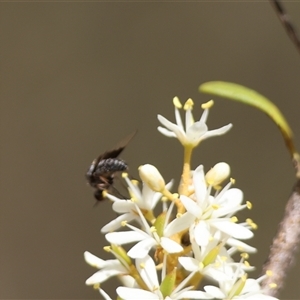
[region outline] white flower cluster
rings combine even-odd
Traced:
[[[184,148],[184,165],[177,193],[171,193],[173,180],[166,184],[162,176],[154,166],[147,164],[140,167],[139,172],[142,183],[142,189],[136,180],[130,180],[125,173],[123,177],[128,185],[129,199],[122,199],[110,194],[106,196],[113,202],[112,209],[120,215],[101,229],[110,245],[104,248],[115,257],[111,260],[103,260],[88,252],[84,253],[85,261],[99,270],[86,280],[86,284],[98,288],[103,299],[112,299],[102,288],[101,284],[112,277],[118,277],[122,284],[116,290],[119,298],[124,300],[143,299],[171,300],[180,299],[250,299],[255,300],[276,298],[262,294],[260,283],[267,275],[255,280],[248,278],[248,272],[254,269],[247,261],[249,255],[257,250],[244,242],[252,237],[256,225],[249,219],[240,223],[235,215],[240,210],[252,207],[250,202],[243,203],[243,194],[241,190],[232,187],[235,181],[231,178],[223,188],[222,184],[230,175],[230,166],[223,162],[217,164],[205,174],[202,164],[192,171],[190,165],[192,150],[204,139],[226,133],[232,126],[231,124],[209,131],[206,124],[209,109],[213,105],[213,101],[203,104],[204,111],[199,121],[194,121],[192,113],[193,101],[189,98],[183,107],[185,111],[185,128],[180,115],[181,104],[177,96],[174,100],[176,125],[158,114],[158,119],[164,127],[158,127],[159,131],[169,137],[177,137]],[[198,290],[203,278],[209,279],[215,285],[207,285]],[[154,210],[158,203],[162,203],[162,212],[157,214]],[[232,258],[235,253],[240,253],[241,259],[237,262]],[[133,244],[127,251],[125,244]],[[126,226],[125,231],[119,229]]]

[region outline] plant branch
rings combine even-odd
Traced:
[[[282,24],[286,32],[296,47],[299,53],[300,53],[300,39],[292,22],[289,16],[286,12],[279,0],[270,0],[271,3],[274,8],[276,13]]]
[[[270,248],[270,253],[267,261],[263,267],[263,273],[270,271],[273,274],[265,279],[262,285],[265,294],[276,297],[284,285],[285,280],[287,276],[287,273],[295,261],[295,257],[299,246],[300,238],[300,180],[299,176],[300,168],[299,156],[295,154],[294,160],[297,176],[297,180],[287,203],[283,219],[280,224],[276,235],[273,240],[273,243]]]

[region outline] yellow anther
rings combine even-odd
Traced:
[[[145,268],[145,264],[143,263],[141,263],[140,266],[143,270]]]
[[[201,261],[199,264],[199,268],[202,269],[204,268],[204,265]]]
[[[98,283],[97,283],[93,285],[93,289],[98,290],[100,288],[100,284]]]
[[[192,99],[190,97],[185,103],[183,108],[185,109],[183,110],[189,110],[193,109],[194,103]]]
[[[252,203],[250,201],[246,201],[246,206],[250,211],[252,208]]]
[[[247,267],[250,267],[250,265],[248,261],[244,261],[244,265]]]
[[[121,222],[121,226],[123,226],[123,227],[127,225],[127,221],[125,220]]]
[[[109,252],[111,252],[111,246],[105,246],[103,247],[104,251]]]
[[[128,177],[128,173],[124,172],[122,174],[122,178],[124,178]]]
[[[269,287],[273,289],[276,288],[277,288],[277,284],[275,283],[271,283],[270,282]]]
[[[217,204],[213,204],[212,207],[215,211],[216,210],[220,208],[221,207]]]
[[[106,190],[103,190],[102,193],[102,197],[105,198],[107,197],[107,193],[108,194]]]
[[[245,253],[241,253],[240,256],[245,259],[248,259],[249,258],[249,254],[244,252]]]
[[[161,199],[161,201],[166,202],[169,200],[166,196],[163,196]]]
[[[235,184],[236,180],[234,178],[230,178],[230,182],[233,184]]]
[[[230,221],[234,223],[238,222],[238,218],[235,216],[234,216],[230,218]]]
[[[139,183],[139,181],[135,179],[132,179],[131,181],[133,185],[137,186]]]
[[[217,268],[221,266],[220,262],[216,261],[214,264],[215,267]]]
[[[182,105],[178,97],[174,97],[173,100],[173,104],[176,108],[181,109],[182,107]]]
[[[157,230],[153,225],[150,229],[150,230],[152,233],[157,231]]]
[[[257,230],[258,226],[256,223],[252,223],[251,226],[251,227],[253,230]]]
[[[173,193],[173,199],[178,199],[179,198],[179,194],[177,193]]]
[[[267,276],[269,277],[273,276],[273,272],[271,270],[267,270],[266,273]]]
[[[207,102],[202,104],[201,107],[203,109],[207,109],[211,108],[214,104],[214,102],[215,101],[211,100]]]
[[[176,216],[176,218],[178,218],[182,217],[182,213],[177,213]]]
[[[252,219],[248,218],[249,219],[246,219],[247,224],[254,230],[256,230],[258,227],[256,223],[254,223]]]

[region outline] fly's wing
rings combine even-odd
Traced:
[[[95,182],[94,175],[94,173],[100,161],[105,159],[112,158],[116,158],[124,149],[137,132],[137,130],[132,133],[119,142],[119,143],[113,150],[107,151],[100,155],[95,159],[93,161],[86,174],[86,178],[92,186]]]
[[[111,158],[115,158],[119,156],[119,155],[124,149],[133,137],[136,135],[137,131],[137,130],[132,133],[119,142],[119,144],[112,150],[107,151],[99,156],[97,160],[98,162],[101,160]]]

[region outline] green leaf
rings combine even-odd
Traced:
[[[199,91],[203,93],[209,94],[222,97],[244,103],[255,107],[259,109],[265,113],[276,123],[280,130],[282,134],[285,141],[286,145],[290,152],[292,156],[296,153],[296,151],[293,140],[293,134],[291,129],[283,115],[276,105],[264,96],[253,90],[238,84],[228,82],[218,81],[210,81],[212,82],[207,82],[199,86]]]

